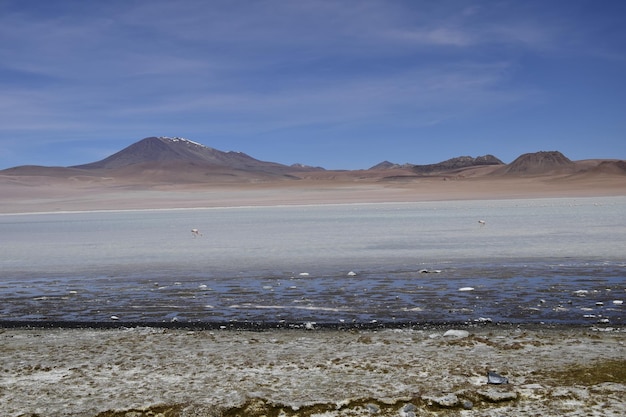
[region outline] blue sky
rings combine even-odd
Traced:
[[[29,164],[65,166],[97,161],[147,136],[181,136],[224,151],[241,151],[259,159],[289,164],[300,163],[334,169],[366,169],[384,160],[400,163],[428,164],[463,155],[477,156],[491,153],[508,163],[526,151],[559,150],[572,159],[603,158],[626,159],[626,0],[457,1],[383,0],[320,1],[92,0],[0,0],[0,168]]]

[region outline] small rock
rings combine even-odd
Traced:
[[[487,377],[487,383],[490,384],[498,385],[503,384],[507,384],[509,383],[508,379],[494,372],[488,372]]]
[[[117,316],[113,315],[109,317],[111,318],[109,319],[114,320],[119,320],[119,317]]]
[[[469,336],[469,332],[465,330],[456,330],[452,329],[447,331],[443,334],[444,337],[448,337],[465,338]]]
[[[369,403],[371,404],[367,404],[366,407],[367,411],[372,414],[378,414],[380,411],[380,407],[379,407],[375,404]]]
[[[613,300],[613,304],[616,305],[621,305],[623,304],[623,300]]]
[[[463,409],[470,410],[473,408],[473,404],[472,401],[466,399],[461,401],[461,405]]]
[[[347,273],[347,276],[354,277],[352,276],[357,276],[357,273],[353,271],[351,271]]]
[[[462,287],[458,289],[460,290],[458,291],[465,292],[473,291],[476,289],[473,287]]]
[[[490,318],[486,317],[478,317],[480,318],[474,320],[477,322],[484,323],[490,323],[494,321]]]

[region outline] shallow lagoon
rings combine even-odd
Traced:
[[[487,321],[587,323],[624,323],[624,306],[620,303],[626,296],[626,197],[471,201],[227,208],[0,215],[0,293],[3,299],[0,320],[110,322],[113,315],[121,322],[159,322],[368,323],[395,324],[432,321]],[[195,238],[190,231],[197,227],[203,235]]]

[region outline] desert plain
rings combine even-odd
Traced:
[[[0,213],[149,209],[220,207],[268,205],[337,204],[381,202],[408,202],[454,200],[519,199],[526,198],[616,196],[626,195],[626,174],[599,173],[578,175],[487,176],[483,171],[491,171],[493,166],[466,170],[462,174],[423,176],[416,176],[408,169],[345,171],[324,171],[301,174],[298,179],[260,180],[255,178],[232,181],[221,178],[209,180],[205,182],[173,179],[161,181],[134,176],[130,179],[115,177],[78,175],[72,176],[33,172],[25,175],[0,175]]]

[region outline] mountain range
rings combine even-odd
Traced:
[[[2,176],[36,176],[58,178],[114,178],[145,183],[212,183],[219,182],[238,183],[282,180],[350,178],[354,179],[365,178],[391,181],[425,177],[462,178],[479,177],[544,176],[615,175],[626,176],[626,160],[596,160],[572,161],[557,151],[543,151],[521,155],[508,165],[492,155],[474,157],[462,156],[433,164],[423,165],[405,164],[401,165],[385,161],[366,170],[346,171],[328,171],[322,168],[295,164],[290,166],[256,159],[242,152],[224,152],[187,139],[176,137],[147,137],[99,161],[68,167],[19,166],[0,171]]]

